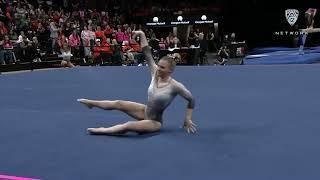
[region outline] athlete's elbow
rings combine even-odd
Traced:
[[[190,109],[194,109],[195,105],[195,99],[193,98],[192,97],[189,101],[188,106],[186,106]]]

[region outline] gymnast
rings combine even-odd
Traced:
[[[115,135],[124,134],[128,132],[135,132],[139,134],[158,132],[161,129],[163,120],[162,117],[163,113],[177,95],[179,95],[186,99],[188,102],[185,119],[182,127],[189,133],[196,133],[196,124],[193,123],[192,119],[192,115],[195,104],[195,100],[190,91],[181,83],[171,77],[176,65],[173,58],[166,56],[162,57],[156,65],[151,53],[151,48],[149,45],[144,32],[142,31],[134,31],[134,37],[140,37],[140,43],[144,53],[149,68],[151,73],[151,82],[148,91],[148,99],[146,105],[130,101],[116,100],[112,101],[108,100],[101,100],[103,101],[84,99],[78,99],[77,101],[85,105],[90,109],[94,107],[106,110],[118,110],[123,112],[134,118],[137,121],[130,121],[110,127],[89,128],[87,129],[88,133],[96,135]]]
[[[320,32],[320,28],[314,28],[314,18],[317,12],[317,9],[313,8],[309,8],[305,13],[305,17],[307,28],[303,29],[300,29],[300,30],[302,33],[300,44],[299,52],[300,54],[304,54],[303,50],[306,42],[307,37],[309,33],[318,33]]]
[[[71,58],[73,55],[71,53],[71,49],[68,43],[64,43],[62,46],[61,50],[60,48],[61,54],[62,55],[58,55],[64,59],[61,62],[61,66],[64,67],[69,67],[71,68],[76,66],[71,62]]]

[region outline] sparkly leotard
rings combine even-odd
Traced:
[[[157,77],[156,75],[158,66],[155,63],[151,53],[151,48],[148,46],[143,48],[143,51],[149,67],[151,72],[152,79],[150,85],[148,89],[148,99],[145,111],[145,119],[155,120],[161,122],[162,124],[162,116],[164,111],[170,104],[176,96],[176,95],[180,95],[188,101],[188,108],[189,108],[193,109],[195,105],[195,101],[192,95],[188,89],[186,89],[184,85],[171,78],[168,83],[168,84],[162,87],[158,87],[157,84]]]

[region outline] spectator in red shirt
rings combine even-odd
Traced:
[[[96,39],[96,44],[94,48],[93,49],[93,55],[94,63],[97,64],[102,64],[108,61],[110,62],[112,54],[113,53],[110,46],[107,42],[102,44],[101,40],[100,39]]]
[[[95,34],[96,38],[100,38],[98,39],[102,40],[103,44],[104,43],[106,42],[106,38],[104,34],[104,31],[102,31],[100,26],[97,26],[97,31],[96,29]]]
[[[112,38],[113,30],[109,25],[107,25],[104,31],[104,33],[107,39],[108,38]]]

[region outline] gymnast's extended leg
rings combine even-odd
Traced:
[[[150,133],[159,131],[161,127],[161,123],[157,121],[151,120],[142,120],[138,121],[130,121],[123,124],[119,124],[111,127],[105,128],[106,127],[94,128],[88,128],[87,131],[92,134],[99,135],[113,135],[122,134],[126,133],[130,131],[132,132],[143,133]]]
[[[129,101],[117,100],[112,101],[108,100],[96,100],[82,99],[78,99],[77,101],[85,105],[89,108],[97,107],[98,108],[106,110],[118,110],[123,112],[127,114],[137,120],[143,120],[145,119],[144,115],[145,109],[145,105],[143,104],[138,103]]]

